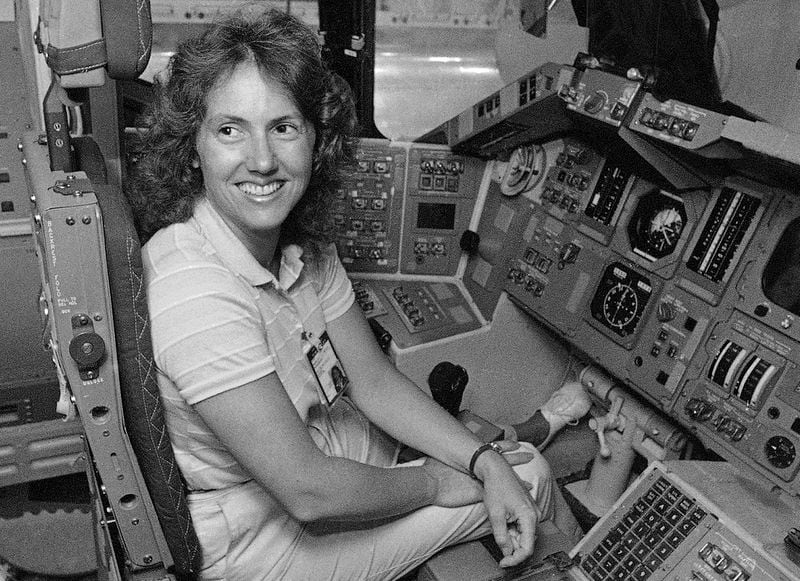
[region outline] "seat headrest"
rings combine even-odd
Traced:
[[[104,69],[110,78],[118,80],[130,80],[138,78],[147,66],[151,54],[152,26],[149,0],[40,0],[39,23],[36,34],[36,42],[48,65],[59,78],[62,88],[74,88],[100,86],[104,83]]]

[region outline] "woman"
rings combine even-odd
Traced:
[[[447,545],[492,533],[504,556],[500,565],[517,565],[532,553],[537,520],[551,517],[553,489],[547,464],[532,447],[517,451],[518,443],[502,442],[497,449],[487,447],[394,368],[379,349],[360,310],[331,240],[327,218],[339,171],[351,161],[355,123],[352,99],[346,85],[324,67],[315,34],[294,18],[278,11],[255,15],[239,14],[180,46],[171,60],[168,80],[159,84],[147,121],[130,196],[147,242],[143,249],[155,357],[173,447],[189,491],[189,506],[204,555],[203,579],[389,579],[401,576]],[[425,461],[396,466],[398,440],[429,456]],[[334,366],[345,374],[336,385],[332,379]]]

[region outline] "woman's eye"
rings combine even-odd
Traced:
[[[224,126],[219,129],[219,134],[224,137],[229,138],[234,138],[240,135],[242,133],[234,127],[230,126]]]
[[[282,136],[293,136],[295,135],[300,131],[296,125],[288,123],[282,123],[274,127],[275,132]]]

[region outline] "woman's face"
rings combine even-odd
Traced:
[[[273,250],[283,222],[304,193],[310,181],[315,133],[312,124],[305,119],[285,90],[278,83],[265,79],[253,62],[239,64],[230,76],[217,83],[207,96],[207,112],[196,137],[196,148],[204,181],[205,194],[212,205],[237,236],[258,259],[266,241]]]

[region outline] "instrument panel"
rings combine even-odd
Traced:
[[[512,249],[502,288],[516,304],[567,341],[586,358],[596,363],[697,435],[704,443],[724,456],[744,462],[780,486],[798,493],[800,486],[795,482],[800,466],[800,381],[797,319],[800,308],[800,235],[800,207],[790,192],[735,176],[725,178],[718,187],[676,192],[663,183],[653,183],[622,160],[611,158],[588,139],[571,136],[559,142],[559,149],[538,192],[523,192],[515,201],[502,200],[513,212],[519,238],[503,242]]]
[[[341,228],[338,241],[346,268],[355,274],[370,315],[390,324],[406,348],[479,328],[481,319],[490,321],[501,294],[566,342],[586,361],[597,365],[680,424],[721,456],[748,466],[776,485],[800,494],[800,248],[800,203],[794,192],[734,172],[705,187],[680,188],[652,174],[590,132],[577,131],[522,146],[489,161],[431,144],[362,141],[360,172],[342,195],[344,224],[381,222],[381,228]],[[418,308],[444,304],[433,297],[430,277],[452,280],[452,303],[438,311],[438,319]],[[363,198],[369,202],[357,206],[351,202]],[[386,200],[376,209],[371,200]]]
[[[460,235],[468,228],[485,163],[470,157],[455,154],[446,146],[415,144],[376,139],[361,139],[357,151],[357,167],[345,179],[338,191],[333,213],[336,230],[336,243],[343,263],[348,271],[392,274],[441,275],[455,275],[460,257]]]
[[[357,302],[367,317],[390,329],[395,345],[403,349],[472,331],[482,326],[483,321],[465,290],[455,277],[461,258],[461,236],[469,227],[486,164],[482,161],[454,153],[448,146],[398,142],[381,139],[360,139],[356,153],[356,168],[342,181],[334,206],[335,239],[340,258],[352,281]]]

